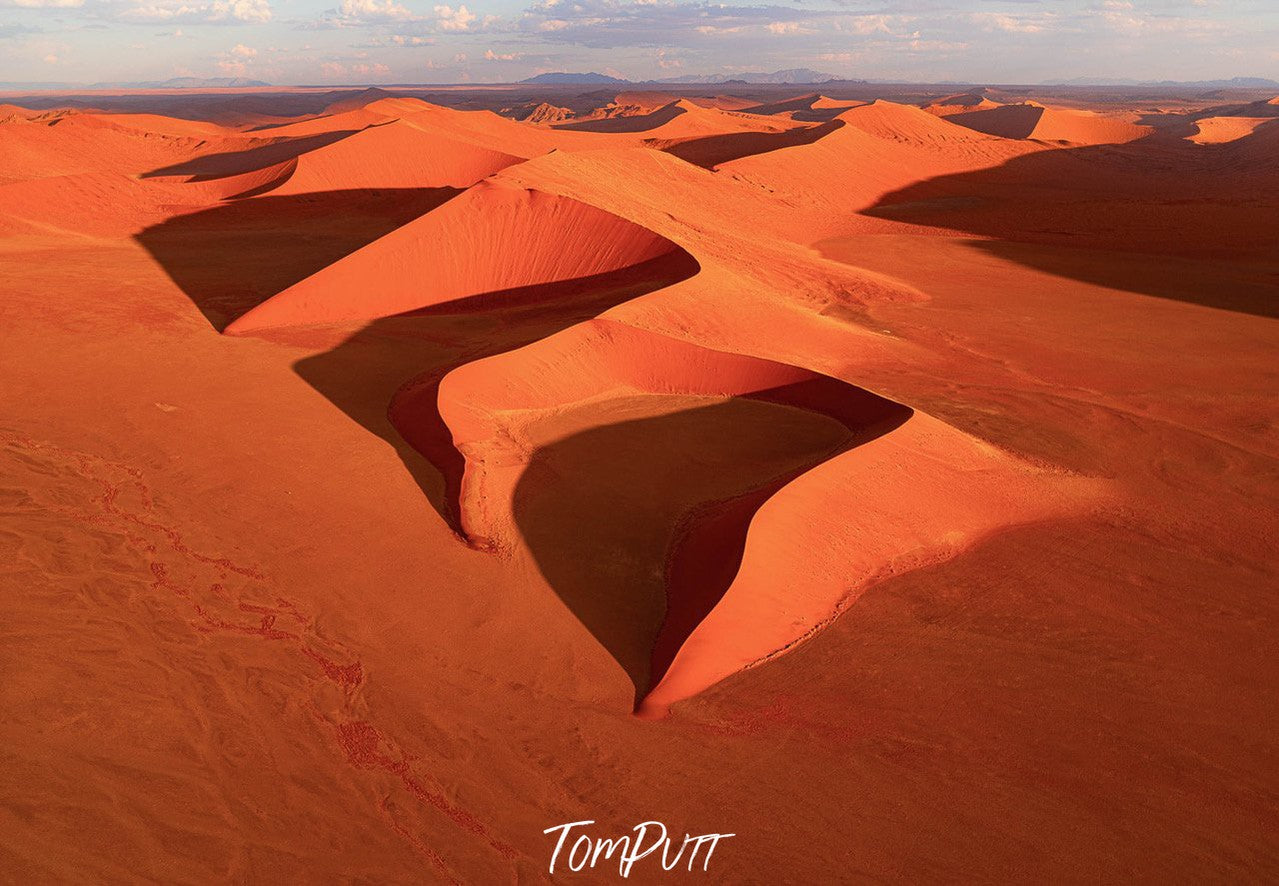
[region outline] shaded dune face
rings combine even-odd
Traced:
[[[510,550],[518,539],[528,548],[551,586],[632,679],[637,705],[671,665],[682,645],[733,584],[746,546],[746,530],[758,508],[795,478],[821,463],[901,425],[912,410],[836,379],[782,363],[709,349],[599,318],[522,349],[464,365],[446,376],[437,392],[440,415],[462,460],[457,509],[461,530],[472,544],[491,550]],[[760,659],[776,650],[770,646],[749,653]]]
[[[460,191],[450,188],[340,190],[292,196],[267,195],[222,203],[190,214],[177,216],[141,230],[135,237],[199,309],[213,327],[223,332],[235,319],[272,296],[455,197]]]
[[[273,191],[279,195],[332,190],[336,188],[466,187],[512,164],[521,162],[522,158],[472,145],[466,145],[399,121],[374,126],[299,157],[295,171]]]
[[[355,134],[359,130],[347,129],[321,132],[295,137],[271,136],[260,141],[252,140],[248,146],[205,155],[149,171],[142,178],[161,178],[178,177],[188,181],[205,181],[253,172],[293,160],[301,155],[333,144]]]
[[[843,126],[843,121],[833,120],[828,123],[778,132],[743,132],[668,141],[654,140],[650,145],[695,165],[711,169],[722,163],[754,155],[816,142]]]
[[[1153,136],[1133,144],[1082,146],[1019,155],[991,168],[934,176],[884,194],[863,213],[918,225],[968,232],[982,236],[972,247],[1052,274],[1137,293],[1273,318],[1278,310],[1265,276],[1247,271],[1247,263],[1272,261],[1276,252],[1274,232],[1279,212],[1279,179],[1273,162],[1279,127],[1267,124],[1242,137],[1219,144],[1196,144],[1182,139]],[[1229,259],[1245,269],[1226,285],[1188,287],[1175,266],[1132,273],[1128,263],[1112,260],[1121,253],[1167,256],[1174,261],[1185,258]],[[1181,169],[1178,191],[1168,192],[1168,168]]]
[[[671,122],[688,111],[675,101],[663,107],[645,114],[610,117],[553,125],[556,130],[608,133],[632,133],[652,130]]]
[[[1122,143],[1135,140],[1150,134],[1152,129],[1122,120],[1085,111],[1067,111],[1050,109],[1032,104],[1021,104],[979,109],[947,116],[948,121],[982,133],[1013,139],[1031,139],[1086,144]]]
[[[236,334],[274,327],[366,320],[394,315],[494,292],[572,281],[619,271],[677,251],[675,244],[645,228],[576,200],[485,181],[447,204],[296,284],[237,320],[226,331]]]

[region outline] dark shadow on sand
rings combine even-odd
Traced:
[[[366,189],[230,200],[192,214],[178,216],[143,231],[135,236],[218,331],[264,300],[449,200],[461,190],[450,188],[422,189]]]
[[[692,276],[699,270],[696,260],[680,249],[666,255],[617,271],[553,283],[485,293],[405,314],[373,321],[327,352],[300,360],[294,365],[298,374],[350,417],[392,445],[429,500],[451,529],[461,535],[459,501],[464,463],[438,410],[438,389],[443,376],[457,366],[527,345],[595,316],[612,307]]]
[[[664,674],[685,640],[722,598],[741,565],[748,527],[757,510],[782,487],[812,467],[895,429],[910,417],[913,410],[837,380],[821,378],[671,413],[588,429],[538,449],[520,479],[513,497],[514,520],[546,579],[569,609],[628,674],[634,686],[636,704]]]
[[[695,165],[710,169],[720,164],[734,160],[796,146],[811,144],[828,135],[844,125],[843,121],[834,120],[827,123],[810,127],[801,127],[780,132],[753,132],[733,133],[686,140],[665,148],[666,152]]]
[[[862,214],[914,224],[955,230],[991,238],[973,243],[974,247],[1053,275],[1135,293],[1265,317],[1279,317],[1279,183],[1272,154],[1276,139],[1249,144],[1249,138],[1221,145],[1196,145],[1162,132],[1128,144],[1055,149],[1016,157],[997,167],[928,179],[887,194]],[[1187,260],[1222,269],[1222,279],[1209,285],[1189,280],[1182,270]]]
[[[192,181],[203,181],[260,170],[294,158],[304,153],[324,147],[354,134],[360,130],[341,130],[285,139],[247,149],[206,155],[145,173],[141,178],[151,178],[169,176],[190,176]]]

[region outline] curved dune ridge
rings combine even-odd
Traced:
[[[358,188],[466,187],[509,165],[522,162],[523,158],[481,147],[462,143],[427,131],[402,119],[369,127],[346,138],[298,156],[295,170],[271,192],[278,195]]]
[[[990,99],[981,89],[972,92],[956,94],[926,103],[921,106],[924,110],[935,115],[944,117],[956,114],[996,108],[1001,107],[1001,103]]]
[[[449,372],[438,388],[438,410],[465,462],[458,507],[463,533],[478,547],[506,551],[520,542],[518,504],[543,479],[529,472],[540,442],[556,437],[547,427],[577,404],[633,395],[690,395],[757,400],[820,414],[843,425],[843,438],[813,462],[776,476],[757,476],[735,496],[698,504],[687,512],[666,554],[665,615],[653,642],[647,683],[638,686],[640,716],[662,716],[668,707],[811,636],[884,572],[947,557],[999,528],[1072,510],[1090,484],[1046,474],[928,417],[839,380],[776,361],[714,350],[604,318],[578,325],[521,349],[470,363]],[[557,476],[544,482],[573,483]]]
[[[919,108],[880,100],[839,113],[821,139],[723,162],[718,170],[772,188],[835,214],[858,210],[874,203],[881,195],[915,182],[958,171],[994,166],[1040,147],[1033,143],[1008,140],[956,126]],[[831,188],[832,179],[840,181],[840,188]]]
[[[1094,112],[1052,109],[1033,103],[1025,103],[971,111],[945,116],[947,121],[970,129],[1008,139],[1030,139],[1048,142],[1061,142],[1080,145],[1124,143],[1143,138],[1155,131],[1150,127],[1136,124],[1123,117],[1098,114]]]
[[[113,174],[140,175],[156,168],[186,160],[203,151],[216,151],[223,140],[194,132],[181,132],[186,121],[172,121],[171,134],[149,132],[145,129],[100,122],[91,114],[74,112],[65,114],[55,113],[25,116],[11,115],[0,123],[0,182],[98,172]],[[238,140],[239,135],[228,131],[227,138]]]
[[[1186,137],[1190,141],[1203,145],[1231,143],[1250,137],[1262,126],[1268,126],[1276,123],[1275,117],[1244,117],[1216,116],[1199,119],[1195,121],[1196,132]]]
[[[798,121],[813,122],[826,122],[845,110],[865,103],[851,100],[845,101],[833,99],[818,93],[812,93],[806,95],[781,101],[749,106],[740,110],[745,113],[767,116],[781,116]]]
[[[276,295],[229,325],[228,334],[240,334],[266,328],[375,319],[483,294],[601,275],[640,264],[678,250],[675,244],[645,228],[573,199],[495,182],[482,182],[454,199]]]

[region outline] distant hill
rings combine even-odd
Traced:
[[[1237,77],[1228,79],[1192,81],[1118,79],[1098,78],[1079,78],[1046,82],[1041,85],[1066,86],[1126,86],[1149,87],[1177,87],[1201,89],[1243,88],[1254,89],[1279,89],[1279,82],[1268,78],[1244,77]]]
[[[626,84],[630,81],[595,72],[580,73],[562,72],[552,72],[538,75],[519,81],[522,84],[559,84],[563,85],[600,84]]]
[[[192,89],[209,88],[232,88],[265,87],[273,85],[264,81],[236,77],[206,78],[183,77],[159,81],[138,81],[134,82],[106,81],[89,84],[69,82],[0,82],[0,89],[25,90],[49,90],[64,91],[87,90],[127,89],[131,90],[188,88]]]
[[[686,75],[653,81],[660,83],[683,84],[719,84],[731,82],[741,82],[749,84],[819,84],[841,79],[833,75],[806,68],[782,70],[770,73],[761,72],[747,73],[738,73],[730,75]]]
[[[159,81],[121,82],[96,83],[91,85],[90,89],[120,88],[139,89],[204,88],[238,88],[271,86],[267,82],[237,77],[221,78],[207,78],[182,77]]]

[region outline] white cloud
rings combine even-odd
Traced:
[[[84,0],[5,0],[0,6],[11,6],[23,8],[70,8],[79,7],[83,5]]]
[[[270,21],[272,17],[272,10],[267,0],[216,0],[211,7],[210,21],[216,21],[229,18],[237,21],[261,23]]]
[[[969,20],[983,27],[987,30],[995,30],[1013,33],[1039,33],[1044,30],[1043,25],[1027,18],[1000,13],[987,12],[969,13]]]
[[[231,54],[242,58],[253,58],[258,55],[258,51],[243,44],[236,44],[230,51]]]
[[[490,49],[484,53],[484,58],[489,61],[514,61],[522,57],[516,53],[499,54]]]
[[[109,10],[108,17],[125,22],[162,22],[175,21],[229,23],[262,23],[272,20],[272,10],[267,0],[217,0],[211,3],[185,3],[178,0],[159,0],[151,3],[135,3],[125,8]]]
[[[435,5],[434,10],[437,17],[437,26],[443,31],[464,31],[469,30],[471,24],[476,20],[477,16],[464,5],[459,5],[456,9],[447,5]]]
[[[343,18],[365,21],[392,20],[410,20],[415,18],[412,12],[406,7],[392,0],[342,0],[339,12]]]

